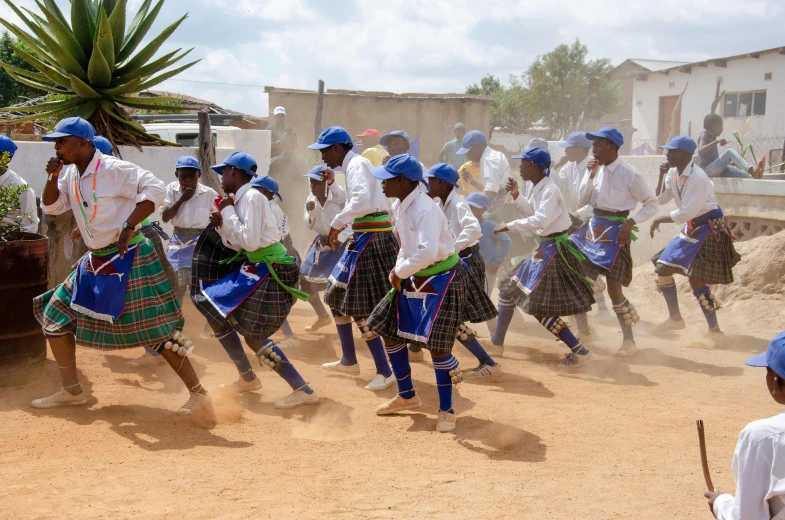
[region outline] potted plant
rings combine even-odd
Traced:
[[[47,290],[47,237],[34,233],[22,232],[21,228],[26,215],[18,214],[21,209],[19,194],[30,187],[24,186],[0,186],[0,316],[0,386],[12,386],[26,383],[41,376],[46,355],[46,341],[34,316],[32,298]],[[6,172],[11,155],[5,152],[0,155],[0,175]]]

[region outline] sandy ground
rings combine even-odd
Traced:
[[[277,411],[272,404],[290,391],[284,382],[269,370],[258,370],[265,386],[261,392],[242,396],[238,406],[223,397],[215,405],[225,422],[211,429],[201,428],[173,413],[188,398],[185,390],[167,366],[141,371],[130,368],[126,361],[141,354],[141,349],[108,353],[79,348],[78,359],[83,384],[93,395],[89,407],[41,411],[28,407],[31,399],[55,392],[59,384],[50,353],[45,379],[26,386],[0,390],[0,518],[338,518],[502,518],[629,519],[711,518],[705,504],[694,419],[706,421],[709,460],[716,485],[723,490],[735,489],[730,469],[737,434],[748,421],[773,415],[781,411],[766,393],[763,371],[743,366],[745,358],[764,349],[785,318],[782,294],[736,300],[721,311],[720,321],[727,334],[720,344],[707,339],[705,321],[682,281],[682,309],[692,327],[658,339],[646,330],[666,316],[664,304],[654,289],[650,266],[642,266],[628,295],[638,306],[643,319],[636,332],[641,352],[630,359],[611,356],[622,340],[614,317],[592,315],[595,359],[591,365],[575,372],[555,368],[564,351],[532,318],[516,316],[503,360],[504,374],[496,379],[460,385],[455,398],[459,429],[451,434],[435,433],[436,389],[431,364],[415,364],[412,371],[425,405],[421,411],[377,418],[373,408],[395,394],[392,388],[377,395],[361,388],[372,376],[373,365],[365,347],[360,347],[361,378],[327,374],[318,365],[334,358],[339,346],[333,328],[301,337],[301,345],[287,352],[322,397],[322,405],[288,412]],[[236,371],[215,340],[200,340],[193,360],[208,390],[236,377]],[[290,318],[296,332],[312,320],[310,308],[298,303]],[[189,304],[186,332],[196,338],[204,321]],[[465,369],[475,365],[460,346],[455,351]]]

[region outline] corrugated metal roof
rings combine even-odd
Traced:
[[[650,71],[656,71],[673,68],[688,64],[688,62],[671,61],[663,60],[634,59],[628,60]]]

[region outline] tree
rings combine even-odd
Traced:
[[[14,79],[22,84],[59,96],[53,101],[47,99],[33,106],[0,110],[8,112],[30,112],[30,116],[14,119],[12,124],[37,119],[79,116],[88,119],[98,132],[116,145],[124,144],[136,146],[164,143],[160,139],[145,132],[144,127],[130,117],[124,107],[155,110],[173,101],[171,97],[141,98],[135,95],[154,86],[193,66],[198,60],[170,69],[176,63],[192,51],[179,49],[153,60],[154,55],[185,19],[187,13],[138,50],[165,2],[160,0],[152,7],[152,0],[144,0],[130,24],[126,24],[126,0],[71,0],[69,22],[54,0],[37,1],[41,16],[26,9],[27,15],[10,0],[4,1],[33,33],[28,33],[3,18],[1,22],[11,33],[33,50],[32,54],[15,44],[10,44],[17,56],[33,67],[36,73],[2,62],[0,66]]]
[[[561,44],[549,53],[538,57],[522,77],[523,83],[526,88],[527,106],[531,111],[532,120],[539,122],[549,129],[550,139],[566,135],[574,126],[583,113],[584,120],[595,120],[618,109],[621,100],[620,85],[607,77],[612,67],[609,59],[585,60],[589,49],[577,39],[572,45]]]
[[[492,96],[493,100],[491,107],[490,134],[494,128],[500,127],[510,131],[525,131],[529,126],[531,122],[526,113],[525,106],[526,100],[524,90],[517,78],[510,76],[510,88],[503,87],[499,79],[488,73],[480,82],[479,87],[476,83],[465,90],[467,94]]]
[[[9,76],[4,70],[0,68],[0,107],[5,107],[23,101],[29,98],[37,97],[43,94],[43,92],[18,82]],[[22,46],[23,44],[17,40],[13,39],[5,30],[0,37],[0,62],[8,64],[35,73],[35,69],[16,55],[13,51],[11,44]]]

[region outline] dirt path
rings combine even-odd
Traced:
[[[723,310],[719,320],[728,334],[720,345],[705,338],[705,323],[691,295],[681,292],[682,308],[692,327],[657,340],[645,332],[648,326],[665,318],[665,308],[645,270],[629,293],[644,319],[636,331],[641,353],[625,360],[608,355],[622,342],[614,316],[592,317],[597,339],[594,363],[578,372],[561,372],[554,367],[564,351],[530,318],[514,320],[500,379],[461,384],[457,393],[458,429],[453,435],[433,432],[437,400],[431,364],[416,364],[412,372],[425,405],[421,412],[381,418],[372,409],[396,393],[392,387],[377,396],[361,387],[372,377],[372,362],[366,348],[359,348],[362,378],[326,374],[318,365],[333,358],[338,349],[335,331],[301,336],[302,344],[288,353],[323,398],[322,406],[281,413],[272,404],[288,393],[288,386],[272,372],[260,370],[264,391],[241,397],[239,409],[224,399],[217,405],[225,417],[242,414],[240,419],[206,431],[173,414],[188,395],[166,366],[138,372],[127,365],[142,349],[104,354],[87,348],[77,352],[82,380],[95,397],[88,408],[39,411],[29,408],[29,400],[54,392],[59,385],[50,353],[46,379],[22,388],[0,389],[0,518],[338,518],[445,518],[632,519],[710,518],[704,499],[694,420],[704,418],[714,483],[724,490],[734,490],[730,468],[736,436],[748,421],[780,412],[765,390],[764,372],[744,367],[746,357],[763,350],[782,322],[783,296],[775,295],[733,303]],[[209,390],[235,377],[237,372],[215,340],[200,340],[193,360]],[[312,320],[308,306],[297,304],[290,319],[296,332]],[[204,322],[188,305],[186,332],[196,338]],[[474,365],[460,346],[455,351],[465,369]]]

